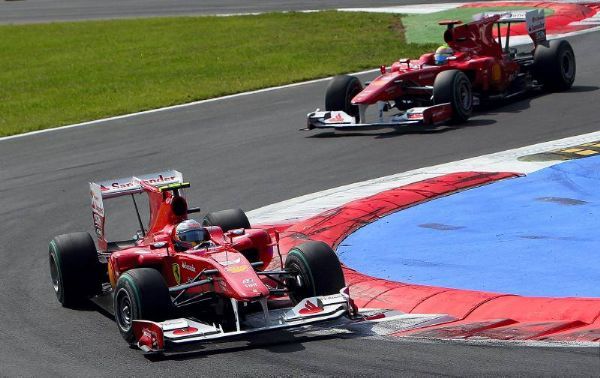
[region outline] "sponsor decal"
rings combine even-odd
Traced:
[[[243,280],[242,279],[242,283],[245,287],[250,288],[254,288],[258,287],[258,284],[251,278],[247,278]]]
[[[147,328],[143,328],[142,332],[142,336],[140,340],[141,344],[146,344],[150,343],[149,347],[153,349],[157,349],[158,347],[158,337],[157,333]]]
[[[333,123],[344,122],[344,118],[342,117],[340,113],[336,113],[335,116],[332,117],[327,120],[328,122]]]
[[[229,272],[232,273],[238,273],[246,271],[248,267],[245,265],[236,265],[234,266],[229,266],[225,269]]]
[[[198,330],[197,328],[193,327],[185,327],[187,328],[178,329],[174,331],[173,332],[174,335],[183,335],[192,333],[196,333]]]
[[[124,182],[119,182],[117,181],[112,183],[108,186],[101,185],[101,191],[107,191],[117,189],[126,189],[136,187],[138,186],[132,181]],[[154,178],[143,180],[141,181],[147,184],[154,185],[175,180],[177,176],[166,176],[160,175],[156,178]]]
[[[219,264],[223,266],[227,266],[237,264],[239,264],[241,260],[239,257],[237,259],[231,260],[222,261],[218,261]]]
[[[299,314],[303,315],[307,315],[319,313],[323,311],[323,309],[318,306],[310,301],[308,299],[305,303],[305,307],[299,310]]]
[[[181,266],[182,268],[190,271],[195,273],[196,271],[195,267],[192,265],[185,262],[182,262]]]
[[[526,20],[527,30],[533,41],[538,44],[546,42],[545,23],[545,17],[543,9],[538,9],[536,10],[528,11],[525,16]]]
[[[172,269],[173,275],[177,284],[179,285],[181,282],[181,275],[180,268],[179,264],[175,263],[173,264],[172,265]]]

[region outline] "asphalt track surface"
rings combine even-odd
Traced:
[[[362,0],[306,0],[300,1],[278,0],[248,0],[244,1],[236,0],[174,0],[170,1],[158,0],[12,0],[0,1],[0,23],[26,23],[96,19],[191,15],[206,14],[229,14],[280,11],[317,10],[368,6],[372,7],[414,4],[415,0],[379,0],[366,2]],[[444,0],[419,0],[418,3],[442,3]]]
[[[92,308],[70,310],[59,307],[51,287],[47,259],[47,243],[55,234],[92,230],[87,182],[173,168],[181,170],[193,185],[188,194],[191,203],[209,211],[239,206],[248,210],[290,198],[346,184],[436,164],[598,130],[597,105],[600,101],[600,57],[597,53],[597,33],[572,38],[578,62],[577,82],[570,92],[528,98],[482,112],[463,127],[435,133],[368,132],[351,134],[300,132],[307,112],[321,105],[326,82],[239,97],[89,126],[0,141],[0,267],[0,376],[29,376],[212,375],[216,374],[239,375],[399,375],[454,375],[511,374],[596,375],[600,370],[600,348],[526,348],[516,345],[475,345],[458,342],[393,341],[347,336],[258,338],[249,346],[237,345],[152,363],[125,345],[111,319]],[[125,228],[122,218],[132,210],[118,208],[108,221]]]

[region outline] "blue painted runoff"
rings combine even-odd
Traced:
[[[368,275],[408,283],[534,296],[557,297],[600,297],[600,156],[565,162],[520,178],[505,180],[438,199],[397,212],[365,226],[347,237],[338,248],[338,256],[348,266]]]

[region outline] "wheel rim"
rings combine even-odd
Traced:
[[[305,277],[304,277],[300,268],[296,263],[291,263],[287,269],[293,277],[287,280],[286,285],[289,291],[289,295],[294,301],[299,301],[305,297],[305,293],[307,290],[306,285],[307,281]],[[296,278],[298,275],[301,279],[302,285],[298,285],[297,279]]]
[[[117,307],[115,313],[119,327],[126,332],[130,330],[132,322],[132,302],[128,292],[124,289],[120,289],[117,293],[116,297],[116,301]]]
[[[57,264],[55,259],[53,255],[51,253],[49,262],[50,264],[50,270],[51,278],[54,290],[57,295],[59,295],[60,287],[60,276]]]
[[[563,76],[565,79],[570,80],[573,78],[574,72],[574,66],[572,63],[572,57],[570,53],[566,52],[563,56],[561,67],[562,68]]]
[[[461,108],[466,112],[467,112],[471,109],[472,103],[472,98],[470,89],[467,83],[468,82],[462,81],[464,82],[461,82],[458,88],[458,98],[461,105]]]

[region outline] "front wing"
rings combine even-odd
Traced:
[[[426,107],[417,107],[409,109],[402,113],[393,116],[387,119],[380,118],[379,122],[369,123],[357,123],[355,117],[348,114],[343,111],[318,111],[312,112],[307,115],[307,128],[302,130],[325,129],[332,129],[344,131],[359,130],[370,130],[386,128],[395,128],[411,126],[435,126],[448,121],[452,118],[452,108],[450,103],[445,103]]]
[[[221,326],[203,323],[197,320],[185,318],[175,319],[162,322],[155,322],[143,320],[134,320],[133,323],[136,345],[146,353],[162,353],[180,344],[197,343],[225,340],[236,338],[253,333],[306,326],[318,323],[334,320],[344,316],[351,318],[356,315],[356,307],[343,289],[339,294],[306,298],[292,308],[279,311],[269,311],[265,313],[265,318],[261,325],[251,324],[243,329],[226,332]]]

